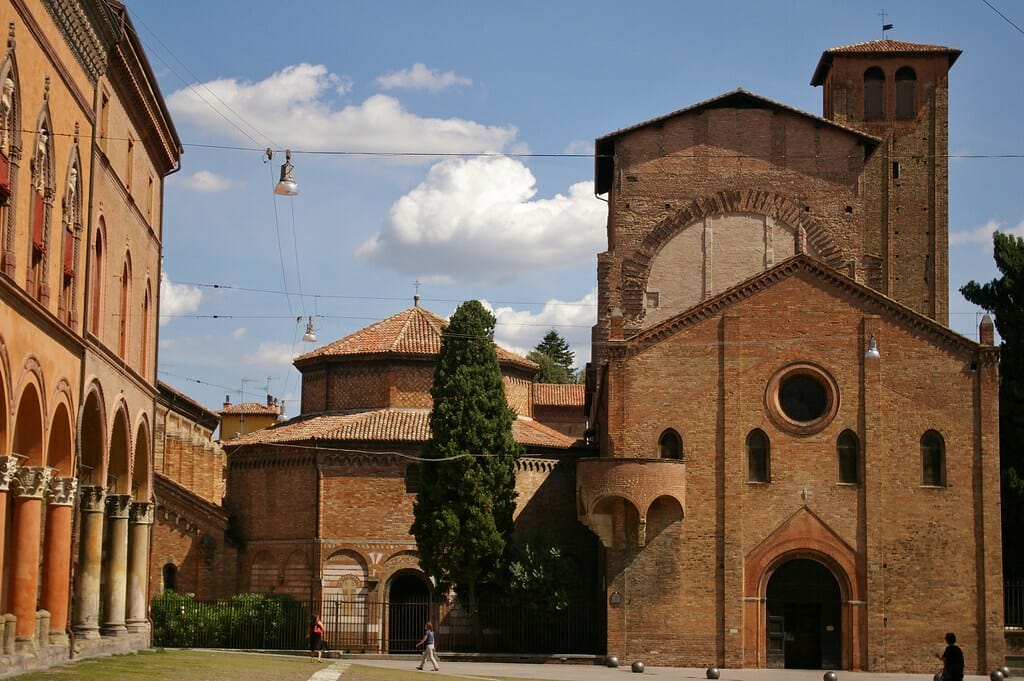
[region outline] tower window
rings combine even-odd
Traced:
[[[895,73],[896,93],[896,116],[902,118],[913,118],[916,114],[916,75],[913,69],[909,67],[902,67]]]
[[[882,70],[877,67],[872,67],[865,72],[864,77],[864,116],[866,120],[876,119],[880,119],[884,117],[884,94],[885,76]]]

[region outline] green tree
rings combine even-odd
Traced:
[[[1001,338],[1000,355],[1000,460],[1001,470],[1004,574],[1009,577],[1024,577],[1024,544],[1016,540],[1024,533],[1024,239],[997,232],[993,236],[995,264],[1002,276],[985,284],[970,281],[959,290],[966,299],[993,314],[996,328]]]
[[[575,356],[568,343],[553,327],[527,356],[527,358],[539,364],[541,368],[535,382],[548,383],[575,383],[578,379],[578,373],[574,367]]]
[[[430,415],[431,437],[424,449],[425,462],[420,466],[421,484],[414,505],[414,521],[410,531],[417,539],[421,568],[443,588],[452,586],[473,612],[476,608],[478,586],[493,581],[512,534],[515,502],[515,462],[522,452],[511,431],[515,413],[508,407],[493,337],[495,318],[477,301],[466,301],[455,311],[445,329],[431,389],[433,407]]]

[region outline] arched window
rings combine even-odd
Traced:
[[[770,442],[767,435],[761,429],[755,429],[748,434],[746,442],[748,467],[748,482],[770,482]]]
[[[916,114],[916,75],[913,69],[909,67],[902,67],[895,73],[896,97],[896,116],[902,118],[913,118]]]
[[[75,297],[78,254],[78,235],[81,229],[79,172],[77,158],[69,168],[63,202],[62,235],[62,283],[58,309],[60,318],[71,327],[75,324]]]
[[[127,354],[130,316],[131,272],[131,262],[130,255],[126,255],[123,266],[120,287],[119,326],[119,331],[118,354],[122,359],[127,359]]]
[[[27,288],[30,295],[46,305],[49,294],[47,282],[47,254],[50,238],[50,210],[54,191],[52,153],[52,137],[48,120],[45,114],[40,120],[32,150],[30,165],[32,182],[32,188],[30,208],[30,219],[31,231]]]
[[[854,484],[859,483],[859,441],[856,435],[850,430],[844,430],[837,439],[837,450],[839,482]]]
[[[872,67],[867,70],[864,75],[864,116],[866,120],[877,119],[883,118],[885,114],[884,103],[884,96],[885,76],[882,70],[877,67]]]
[[[165,591],[174,591],[176,587],[176,583],[177,567],[172,563],[167,563],[162,567],[163,589]]]
[[[147,281],[146,289],[144,293],[141,315],[141,334],[139,366],[140,375],[147,376],[147,362],[149,354],[150,333],[151,297],[151,284]]]
[[[14,194],[16,174],[10,163],[12,147],[20,147],[20,103],[13,57],[8,57],[0,71],[0,270],[13,278],[15,265],[13,255],[14,228],[12,222],[11,198]]]
[[[922,468],[922,485],[944,487],[946,483],[945,470],[945,454],[944,441],[940,434],[933,430],[929,430],[922,436],[920,444]]]
[[[661,434],[659,441],[659,446],[660,458],[681,460],[683,457],[683,449],[682,440],[678,433],[672,429],[668,429]]]
[[[95,336],[99,337],[101,327],[100,320],[102,308],[102,301],[104,288],[103,283],[105,275],[104,261],[105,251],[104,245],[105,233],[105,223],[103,217],[100,217],[95,235],[93,253],[93,267],[90,275],[91,281],[89,316],[89,330]]]

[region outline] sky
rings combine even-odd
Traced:
[[[570,342],[580,368],[590,359],[590,329],[596,318],[596,254],[606,249],[606,204],[593,195],[593,139],[740,87],[819,116],[822,90],[808,85],[820,55],[827,48],[882,38],[882,22],[894,24],[886,37],[963,49],[950,75],[950,327],[976,340],[979,311],[956,292],[967,280],[988,281],[998,275],[992,260],[991,233],[997,229],[1024,237],[1024,83],[1024,6],[1010,0],[892,0],[883,4],[824,0],[750,1],[403,1],[127,0],[129,10],[183,144],[182,168],[165,180],[158,378],[215,411],[225,401],[262,401],[268,393],[284,401],[288,416],[297,415],[301,384],[293,358],[410,307],[417,292],[422,307],[447,318],[463,300],[480,299],[496,314],[496,342],[525,355],[552,327]],[[272,192],[289,148],[300,195],[286,198]],[[301,340],[311,317],[318,341]]]

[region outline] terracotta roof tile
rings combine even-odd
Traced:
[[[581,384],[554,384],[532,383],[533,404],[547,406],[583,406],[585,399],[585,386]]]
[[[823,85],[827,72],[831,67],[833,55],[842,54],[863,54],[878,53],[894,55],[899,54],[947,54],[949,58],[949,66],[953,64],[962,52],[960,49],[943,46],[891,40],[875,40],[834,47],[823,52],[812,76],[811,86]]]
[[[373,354],[436,355],[440,352],[443,327],[448,323],[445,319],[417,305],[298,357],[296,362],[322,357],[375,355]],[[512,363],[527,369],[536,369],[537,365],[531,361],[496,345],[499,362]]]
[[[307,417],[299,417],[272,427],[251,433],[224,443],[225,448],[248,445],[299,443],[311,441],[406,442],[424,443],[430,436],[429,411],[425,409],[413,410],[382,409],[355,413],[329,414]],[[569,448],[575,443],[574,439],[530,419],[521,417],[513,423],[513,433],[517,442],[528,447]]]
[[[246,414],[254,414],[277,415],[279,412],[277,407],[272,407],[262,403],[256,402],[243,402],[245,403],[233,404],[228,406],[217,412],[219,415]]]

